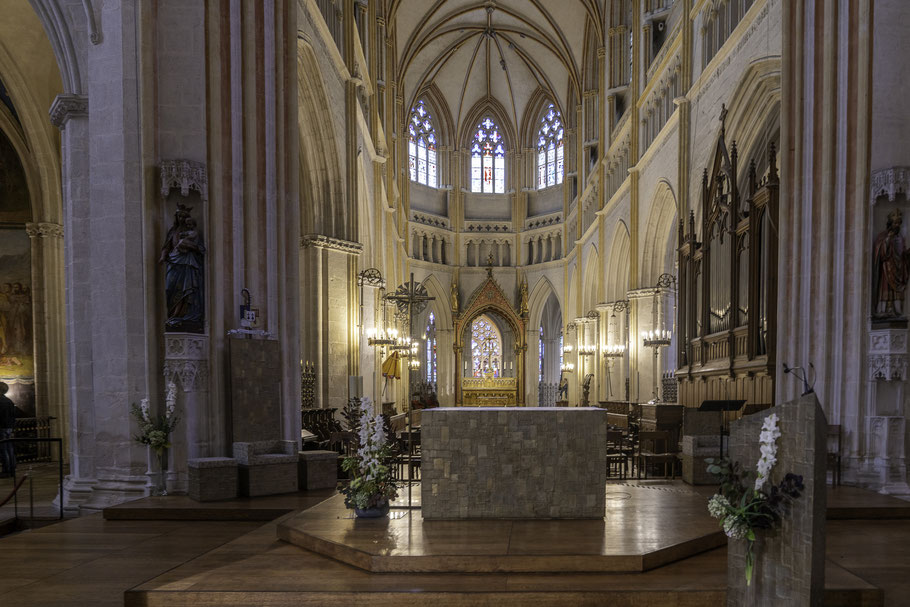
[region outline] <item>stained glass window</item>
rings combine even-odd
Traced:
[[[428,323],[426,329],[426,381],[434,384],[437,380],[437,357],[435,325],[435,316],[433,312],[429,312]]]
[[[496,326],[488,316],[482,315],[473,321],[471,328],[472,333],[471,350],[474,377],[483,377],[488,376],[501,377],[502,352],[502,341],[500,333]]]
[[[432,187],[438,187],[437,174],[437,137],[431,116],[423,100],[419,100],[416,105],[412,108],[408,125],[409,176],[411,180]]]
[[[471,191],[481,193],[504,193],[505,149],[501,130],[490,117],[486,117],[477,126],[471,148]]]
[[[544,371],[544,344],[543,329],[542,324],[539,329],[539,383],[543,383]]]
[[[558,346],[559,358],[560,369],[562,369],[564,363],[563,360],[563,336],[561,332],[559,335],[559,342]]]
[[[563,183],[564,167],[564,127],[561,115],[554,105],[550,104],[546,109],[541,121],[538,137],[538,190]]]

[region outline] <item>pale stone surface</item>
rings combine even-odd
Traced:
[[[598,518],[604,516],[605,501],[606,411],[595,408],[569,409],[543,408],[472,408],[431,409],[423,412],[421,431],[421,484],[422,514],[425,519],[504,518]]]
[[[233,458],[213,457],[207,458],[188,459],[187,463],[188,467],[188,493],[191,498],[197,501],[211,501],[234,498],[238,492],[238,467],[237,460]]]
[[[299,452],[298,477],[298,485],[301,490],[310,490],[336,487],[339,459],[338,453],[331,451],[316,450]]]
[[[741,419],[731,424],[729,455],[731,460],[740,462],[746,470],[754,471],[760,455],[759,437],[764,420],[773,413],[778,416],[781,435],[777,441],[777,462],[770,474],[769,483],[778,484],[788,472],[802,476],[805,489],[802,495],[791,503],[778,529],[758,532],[755,547],[755,567],[751,586],[747,586],[744,573],[746,542],[742,540],[730,540],[728,547],[728,606],[764,605],[799,606],[819,606],[823,604],[824,586],[826,488],[826,440],[827,421],[815,395],[811,394],[801,398]]]

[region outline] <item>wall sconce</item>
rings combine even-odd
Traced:
[[[595,345],[584,345],[579,348],[579,354],[586,356],[593,355],[597,349]]]
[[[562,364],[560,368],[562,372],[568,373],[572,373],[574,370],[574,364],[566,362]]]
[[[603,356],[606,358],[618,358],[623,356],[626,348],[624,344],[615,344],[606,346],[603,350]]]

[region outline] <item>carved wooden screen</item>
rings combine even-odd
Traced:
[[[687,226],[680,222],[679,266],[680,270],[679,320],[679,403],[697,407],[703,400],[724,399],[745,399],[749,405],[773,403],[774,341],[777,283],[777,246],[778,178],[774,146],[769,147],[769,172],[759,181],[756,175],[754,161],[750,164],[743,196],[737,183],[737,153],[735,141],[728,151],[722,126],[710,169],[705,169],[702,182],[702,222],[697,231],[694,211],[690,215]]]

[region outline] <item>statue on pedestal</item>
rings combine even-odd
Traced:
[[[458,300],[458,290],[457,283],[453,277],[451,285],[451,292],[450,296],[451,300],[451,308],[453,316],[457,316],[459,307]]]
[[[528,303],[528,288],[526,279],[522,279],[520,286],[520,291],[519,314],[522,316],[527,316],[529,312]]]
[[[910,256],[901,233],[902,221],[902,212],[896,208],[888,216],[886,229],[877,235],[874,242],[873,257],[873,317],[879,319],[895,319],[902,318],[904,314],[903,305],[904,295],[910,274]]]
[[[161,251],[159,263],[166,263],[165,285],[167,308],[166,330],[171,331],[202,333],[204,329],[204,260],[205,248],[195,220],[190,215],[192,208],[178,203],[174,223],[168,231],[166,239]]]

